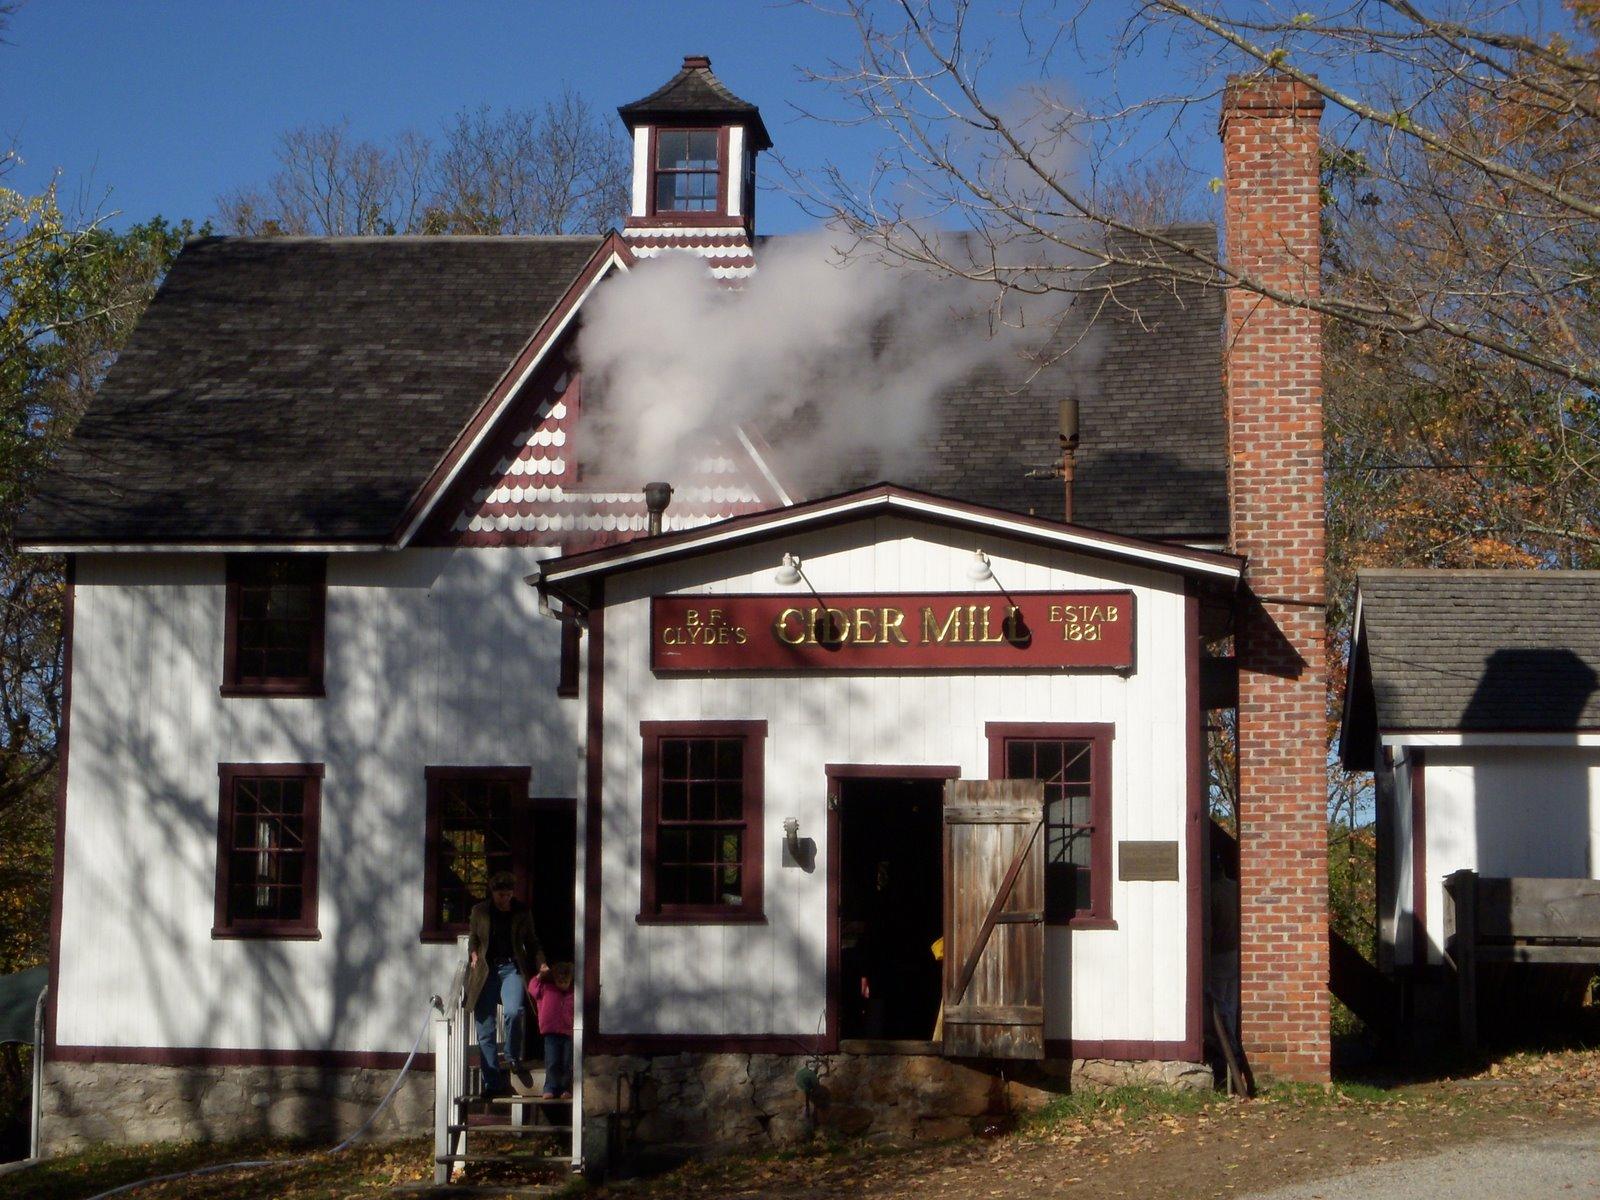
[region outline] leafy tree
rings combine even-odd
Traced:
[[[156,218],[117,234],[96,223],[72,224],[59,212],[53,187],[32,197],[0,186],[0,847],[0,975],[46,960],[53,856],[54,792],[62,676],[61,607],[65,584],[60,560],[16,552],[15,521],[40,471],[49,464],[193,227]],[[26,1093],[26,1058],[14,1046],[0,1049],[0,1119]]]

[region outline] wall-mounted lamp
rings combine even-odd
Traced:
[[[789,553],[784,553],[781,565],[776,572],[774,578],[779,585],[790,586],[801,582],[803,578],[801,571],[801,559]]]
[[[981,582],[994,578],[992,567],[988,555],[981,549],[975,549],[972,562],[968,566],[966,572],[967,578],[974,582]]]
[[[783,820],[783,828],[785,844],[792,860],[799,861],[800,855],[799,823],[797,818],[790,817]]]

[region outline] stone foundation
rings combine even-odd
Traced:
[[[972,1065],[932,1055],[681,1054],[666,1056],[589,1056],[585,1073],[584,1103],[591,1160],[648,1151],[675,1157],[792,1145],[816,1137],[911,1141],[961,1137],[1040,1106],[1059,1093],[1137,1084],[1189,1088],[1211,1088],[1211,1068],[1197,1063],[1085,1060]],[[270,1067],[46,1063],[42,1134],[47,1155],[76,1151],[93,1144],[272,1138],[329,1142],[354,1131],[368,1118],[395,1079],[394,1070]],[[414,1069],[368,1136],[378,1139],[426,1134],[432,1127],[433,1073]],[[797,1073],[809,1066],[819,1078],[809,1103],[797,1084]]]
[[[92,1144],[198,1140],[217,1141],[259,1137],[329,1141],[355,1131],[368,1118],[395,1080],[395,1070],[238,1066],[158,1066],[154,1065],[46,1063],[41,1134],[46,1154],[68,1153]],[[367,1136],[382,1139],[426,1133],[432,1129],[433,1073],[413,1069],[390,1105]]]
[[[658,1056],[589,1056],[585,1072],[584,1107],[591,1160],[646,1152],[680,1157],[796,1144],[818,1136],[907,1142],[961,1137],[1040,1106],[1071,1089],[1098,1089],[1135,1084],[1200,1089],[1213,1087],[1212,1069],[1199,1063],[1090,1060],[969,1064],[931,1055],[843,1055],[825,1056],[731,1053]],[[809,1066],[819,1078],[809,1102],[797,1083],[797,1074]]]

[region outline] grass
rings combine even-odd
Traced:
[[[1226,1102],[1226,1098],[1218,1092],[1148,1086],[1125,1086],[1099,1091],[1083,1091],[1059,1096],[1028,1116],[1025,1124],[1046,1126],[1068,1121],[1091,1120],[1112,1116],[1128,1120],[1138,1120],[1153,1116],[1189,1114]]]

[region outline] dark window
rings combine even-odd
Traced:
[[[527,901],[529,889],[523,850],[529,841],[529,768],[440,768],[427,768],[427,822],[423,938],[430,940],[447,940],[467,931],[471,907],[488,896],[487,880],[498,871],[511,871],[517,878],[519,896]]]
[[[228,559],[224,679],[223,694],[246,695],[321,695],[323,691],[323,655],[326,595],[324,558],[319,555],[266,556],[234,555]]]
[[[1047,922],[1081,924],[1110,920],[1110,726],[1012,726],[991,724],[988,730],[991,743],[991,778],[1036,779],[1045,784],[1045,908]]]
[[[720,920],[760,919],[762,912],[762,792],[765,722],[709,722],[679,725],[647,722],[644,726],[644,850],[641,919]]]
[[[220,787],[216,899],[214,936],[317,937],[317,863],[322,767],[317,764],[224,764],[219,767]]]
[[[720,212],[719,132],[714,130],[675,130],[659,129],[656,134],[655,212]]]

